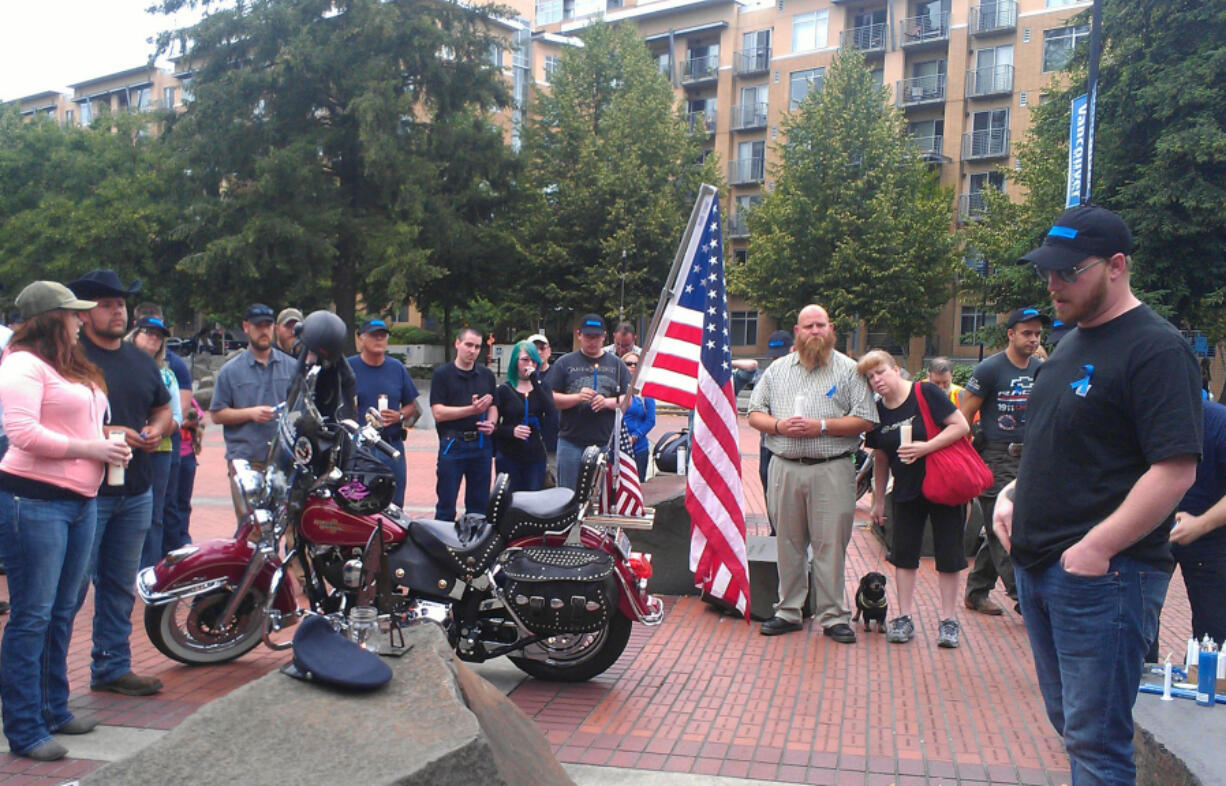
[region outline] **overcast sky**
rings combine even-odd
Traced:
[[[0,100],[10,100],[49,90],[63,90],[70,84],[143,65],[154,49],[149,40],[159,32],[193,22],[199,15],[191,13],[180,14],[178,19],[145,13],[154,0],[0,0]]]

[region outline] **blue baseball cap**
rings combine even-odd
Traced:
[[[581,335],[591,336],[602,335],[606,332],[605,324],[603,318],[598,315],[593,313],[589,313],[584,316],[580,322],[579,329]]]
[[[777,358],[785,356],[789,353],[793,340],[792,336],[787,331],[779,330],[771,334],[768,339],[767,346],[768,355],[772,358]]]
[[[369,333],[380,331],[390,333],[390,329],[385,321],[381,319],[369,319],[362,324],[358,332],[362,335]]]
[[[244,321],[254,324],[260,324],[275,321],[275,312],[267,305],[260,303],[254,303],[247,307],[244,317]]]
[[[156,317],[150,316],[145,316],[138,319],[135,325],[136,329],[155,330],[160,332],[163,337],[169,337],[170,331],[162,320]]]

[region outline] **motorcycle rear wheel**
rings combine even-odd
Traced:
[[[526,656],[509,656],[510,661],[523,671],[536,679],[560,682],[579,682],[586,681],[602,673],[612,666],[624,651],[628,643],[633,623],[621,613],[613,613],[608,625],[596,632],[555,637],[553,641],[545,641],[526,647],[524,651],[549,658],[549,662]]]
[[[263,612],[265,594],[252,588],[239,606],[233,625],[227,628],[217,627],[216,620],[231,597],[231,591],[221,590],[158,606],[146,607],[144,619],[146,632],[150,640],[161,653],[170,658],[189,665],[206,665],[228,662],[246,654],[260,642],[266,621]]]

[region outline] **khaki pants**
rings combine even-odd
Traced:
[[[855,501],[854,465],[850,457],[820,464],[808,465],[776,456],[771,460],[766,498],[768,512],[777,529],[777,544],[780,602],[775,606],[777,616],[790,622],[801,622],[802,606],[809,588],[808,573],[812,570],[816,618],[823,628],[850,621],[850,611],[846,601],[844,568],[846,549],[852,533]],[[806,558],[810,545],[813,553],[811,561]]]

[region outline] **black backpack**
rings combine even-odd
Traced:
[[[666,432],[658,441],[654,449],[654,458],[656,466],[658,472],[675,474],[677,470],[678,460],[677,452],[680,447],[684,446],[688,455],[690,442],[688,429],[683,429],[679,431]]]

